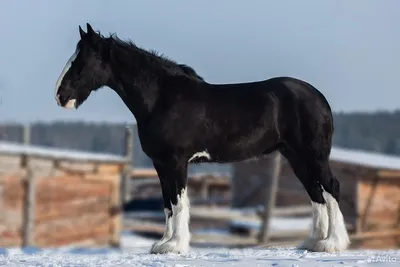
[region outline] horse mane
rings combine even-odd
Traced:
[[[140,54],[146,58],[146,62],[152,67],[156,68],[160,67],[165,70],[168,74],[173,75],[183,75],[189,78],[194,79],[201,81],[205,80],[191,67],[185,64],[180,64],[173,60],[158,52],[154,50],[147,50],[138,46],[133,42],[129,39],[125,40],[120,39],[115,33],[111,33],[109,37],[105,37],[99,32],[96,33],[104,40],[118,47],[126,48],[124,49],[129,52],[131,51]]]

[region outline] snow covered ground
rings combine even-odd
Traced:
[[[233,249],[211,248],[192,248],[188,255],[152,255],[148,253],[149,248],[153,241],[134,235],[124,234],[122,241],[122,250],[108,249],[97,249],[75,248],[68,247],[55,249],[38,249],[32,248],[24,250],[18,249],[0,249],[0,266],[123,266],[153,266],[157,267],[168,266],[182,267],[191,266],[233,266],[237,267],[246,266],[288,266],[292,267],[337,266],[347,267],[352,266],[400,266],[400,250],[382,251],[349,251],[339,254],[315,253],[289,248],[255,249]]]

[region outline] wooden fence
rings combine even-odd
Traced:
[[[0,246],[37,246],[41,247],[77,244],[119,246],[122,223],[121,204],[121,178],[125,174],[130,161],[128,156],[120,156],[78,152],[63,150],[0,142]],[[24,134],[26,143],[30,142],[28,126]],[[128,130],[127,139],[131,138]]]

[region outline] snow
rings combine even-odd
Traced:
[[[383,168],[396,170],[400,169],[400,157],[393,156],[385,154],[365,151],[335,147],[333,147],[331,151],[330,159],[336,161],[361,165],[378,168]]]
[[[57,159],[63,159],[80,160],[84,161],[86,160],[106,162],[124,162],[125,158],[121,156],[109,154],[99,153],[83,152],[84,151],[71,150],[55,148],[48,148],[39,146],[31,145],[26,145],[18,143],[0,141],[0,154],[15,155],[26,154],[32,156],[51,157]]]
[[[291,218],[287,217],[285,218],[275,217],[271,217],[270,223],[271,231],[275,232],[288,231],[301,231],[311,229],[312,225],[312,217],[296,218]],[[259,231],[262,226],[261,220],[245,220],[235,219],[237,220],[232,220],[231,224],[232,226],[243,227],[250,229]]]
[[[339,254],[315,253],[289,248],[278,247],[274,248],[254,248],[238,249],[216,248],[192,248],[188,254],[184,255],[169,254],[165,255],[153,255],[148,253],[150,245],[155,241],[135,235],[124,233],[122,237],[122,250],[102,248],[79,248],[69,247],[49,249],[38,249],[32,248],[24,249],[0,249],[0,266],[139,266],[154,266],[158,267],[167,266],[183,267],[188,266],[201,266],[205,267],[216,266],[269,266],[310,267],[319,266],[323,267],[340,266],[346,267],[353,266],[398,266],[400,259],[400,250],[376,251],[372,250],[356,251],[347,251]]]

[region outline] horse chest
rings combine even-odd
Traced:
[[[176,150],[177,146],[183,144],[179,142],[179,136],[175,136],[171,131],[171,127],[164,128],[162,124],[153,123],[143,126],[138,125],[138,132],[139,138],[143,152],[149,157],[154,160],[163,160]]]

